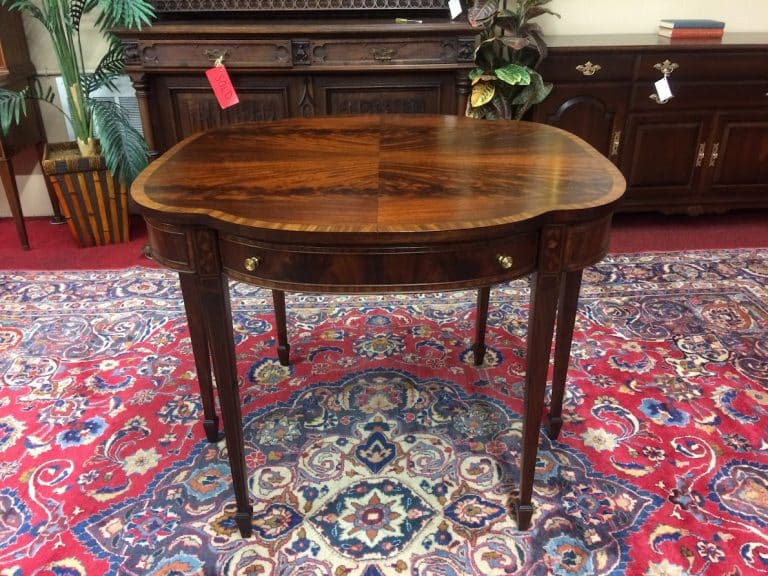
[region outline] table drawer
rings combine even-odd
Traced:
[[[348,287],[354,292],[397,287],[418,290],[423,284],[432,290],[450,286],[492,284],[526,274],[534,268],[537,251],[536,233],[528,233],[509,238],[483,243],[467,243],[436,246],[389,248],[323,247],[289,247],[253,241],[235,236],[226,236],[221,239],[220,246],[223,265],[228,275],[269,287],[297,288],[334,291]]]
[[[154,67],[193,68],[204,69],[213,66],[218,57],[222,57],[222,63],[229,68],[247,67],[272,68],[288,68],[292,67],[291,46],[290,40],[271,40],[269,41],[245,41],[236,43],[209,41],[159,41],[142,43],[140,51],[143,65],[149,68]]]
[[[456,40],[436,38],[421,38],[417,40],[400,39],[378,40],[336,39],[324,40],[312,40],[310,44],[310,59],[312,67],[333,66],[373,66],[427,64],[448,64],[457,62],[457,45]]]

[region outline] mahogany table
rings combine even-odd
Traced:
[[[197,134],[182,141],[149,166],[133,184],[132,194],[147,223],[153,257],[179,272],[200,385],[207,440],[219,440],[211,377],[211,363],[216,381],[237,506],[236,521],[242,536],[250,536],[252,511],[248,491],[228,283],[229,277],[273,290],[280,361],[288,363],[284,291],[339,293],[417,292],[478,288],[478,318],[475,348],[476,361],[481,361],[489,287],[530,273],[531,297],[528,328],[519,496],[515,507],[519,529],[528,529],[533,511],[531,500],[549,360],[556,316],[557,324],[549,435],[556,437],[562,424],[561,409],[582,270],[606,254],[612,213],[626,186],[616,167],[576,136],[546,125],[523,122],[485,121],[452,116],[386,115],[381,116],[317,117],[235,125]]]

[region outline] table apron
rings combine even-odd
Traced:
[[[268,288],[300,292],[357,293],[409,292],[471,288],[498,284],[533,272],[556,273],[577,270],[600,260],[607,253],[610,225],[610,215],[575,223],[543,225],[540,229],[530,229],[482,241],[440,242],[406,245],[379,244],[363,246],[354,245],[296,244],[263,241],[217,231],[208,227],[179,225],[147,218],[148,233],[153,255],[159,262],[178,271],[202,274],[224,274],[235,279]]]

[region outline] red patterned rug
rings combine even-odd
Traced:
[[[270,293],[242,284],[232,288],[255,536],[244,541],[236,531],[225,446],[204,441],[191,348],[176,278],[171,272],[146,268],[91,272],[2,272],[0,278],[0,575],[163,574],[346,575],[621,575],[766,574],[768,565],[768,260],[764,250],[616,255],[585,272],[560,440],[552,443],[542,434],[536,478],[532,529],[519,533],[505,506],[517,483],[527,284],[522,280],[492,290],[486,363],[478,369],[470,363],[475,299],[471,292],[383,297],[289,295],[287,302],[293,365],[282,368],[275,355]]]

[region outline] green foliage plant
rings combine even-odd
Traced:
[[[547,54],[547,48],[541,33],[541,27],[532,20],[544,14],[558,15],[545,6],[552,0],[477,0],[476,4],[468,10],[468,18],[471,26],[480,32],[474,55],[475,67],[469,74],[472,87],[466,110],[466,116],[489,119],[521,119],[531,106],[545,100],[553,86],[545,82],[536,69]]]
[[[154,16],[154,7],[145,0],[34,0],[0,0],[0,5],[12,11],[25,12],[40,23],[48,32],[66,90],[65,103],[58,105],[53,90],[42,90],[37,80],[17,92],[0,88],[0,127],[4,134],[27,113],[27,102],[32,99],[44,102],[57,108],[70,122],[82,156],[97,156],[100,152],[109,171],[128,185],[148,162],[147,146],[142,134],[131,126],[125,110],[116,102],[93,98],[92,94],[103,87],[114,88],[114,82],[124,69],[123,51],[119,41],[109,30],[117,27],[136,28],[150,24]],[[94,24],[105,41],[107,48],[93,72],[85,70],[86,52],[93,47],[85,44],[81,38],[81,21],[89,12],[96,16]],[[98,49],[103,50],[103,44],[98,43]]]

